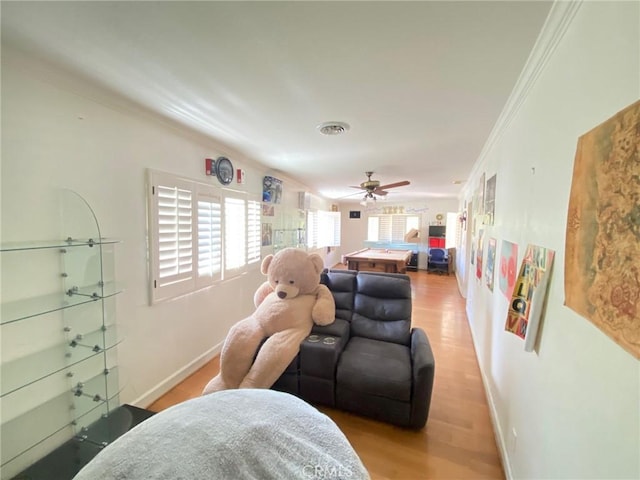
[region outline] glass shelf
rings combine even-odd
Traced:
[[[93,412],[98,409],[99,416],[108,415],[117,405],[110,407],[109,403],[119,396],[118,379],[118,367],[109,370],[107,376],[103,373],[83,383],[81,395],[76,397],[77,387],[73,387],[71,396],[66,392],[47,401],[2,425],[0,439],[2,439],[2,467],[49,438],[69,429],[67,438],[71,438],[75,433],[72,428]],[[107,398],[104,392],[107,385],[114,393]],[[72,397],[81,401],[75,401],[72,408]],[[59,413],[52,416],[52,412]],[[48,432],[43,435],[43,431]]]
[[[0,450],[2,478],[12,478],[53,451],[74,442],[78,448],[70,447],[74,452],[90,446],[91,441],[100,446],[106,436],[79,441],[93,423],[107,420],[119,403],[120,391],[116,346],[122,342],[115,323],[116,297],[124,289],[115,282],[115,246],[121,240],[103,237],[98,220],[90,205],[75,191],[54,189],[45,204],[55,216],[57,206],[59,210],[59,225],[43,225],[38,236],[55,240],[6,242],[0,244],[2,264],[2,296],[5,301],[0,305],[0,321],[3,343],[3,353],[0,368],[0,402],[2,422],[0,429]],[[46,478],[58,478],[51,469]],[[13,233],[23,231],[18,224]],[[72,459],[65,467],[74,468]]]
[[[79,418],[95,408],[95,404],[103,403],[119,393],[119,384],[118,367],[112,367],[87,380],[73,384],[72,391],[77,400],[75,404],[76,414],[76,418]],[[104,391],[114,392],[109,394],[108,398]]]
[[[69,429],[67,437],[73,434],[71,427],[71,405],[72,401],[68,392],[53,398],[41,404],[37,407],[3,424],[0,437],[2,441],[2,467],[28,450],[50,437],[55,435],[65,429]]]
[[[72,340],[7,363],[2,365],[1,372],[2,377],[0,398],[19,390],[58,372],[69,370],[76,365],[117,346],[122,340],[118,335],[117,327],[114,325],[82,335],[82,339],[76,339],[77,347],[70,346]],[[96,345],[99,349],[95,350]]]
[[[88,425],[86,433],[92,441],[79,441],[77,437],[72,438],[34,464],[19,473],[15,479],[45,480],[58,479],[71,479],[104,448],[104,441],[110,443],[137,425],[154,415],[152,412],[125,404],[114,409],[106,416],[102,416],[92,424]]]
[[[0,324],[6,324],[32,317],[76,306],[112,296],[120,293],[124,290],[117,283],[106,283],[103,287],[97,286],[84,287],[79,289],[71,295],[53,294],[5,303],[1,305],[0,316]],[[102,295],[98,294],[102,287]]]
[[[83,246],[90,246],[121,243],[119,239],[104,238],[88,239],[75,239],[61,240],[43,241],[21,242],[8,242],[0,244],[0,252],[5,252],[31,250],[58,248],[78,247]]]

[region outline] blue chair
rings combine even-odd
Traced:
[[[429,272],[446,273],[448,276],[449,270],[449,266],[448,255],[446,250],[441,248],[431,248],[429,252],[428,258],[428,262],[427,271]]]

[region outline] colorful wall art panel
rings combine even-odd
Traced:
[[[492,292],[494,288],[494,273],[496,254],[496,250],[497,240],[494,238],[489,238],[488,243],[486,264],[485,271],[485,281],[487,286]]]
[[[502,241],[498,276],[499,283],[499,287],[501,291],[507,299],[510,299],[514,287],[517,270],[518,245],[505,240]]]
[[[268,203],[279,204],[282,199],[282,180],[276,178],[271,176],[265,176],[263,179],[263,197],[262,202]]]
[[[477,279],[482,279],[483,261],[483,240],[484,230],[479,230],[476,253],[476,275]]]
[[[539,325],[554,257],[554,251],[543,247],[528,245],[515,283],[507,315],[505,330],[511,332],[525,340],[525,351],[532,351],[535,345]]]

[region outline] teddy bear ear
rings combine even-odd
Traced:
[[[269,266],[274,257],[274,255],[272,254],[268,254],[270,255],[265,256],[261,264],[261,272],[263,275],[267,275]]]
[[[320,274],[324,268],[324,264],[323,260],[321,256],[317,254],[310,254],[309,257],[316,271],[316,273]]]

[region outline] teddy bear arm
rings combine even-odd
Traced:
[[[328,288],[324,285],[319,285],[316,296],[316,302],[314,305],[312,312],[312,320],[318,325],[328,325],[334,322],[335,318],[335,302],[333,296]]]
[[[273,287],[271,285],[268,281],[265,281],[257,290],[254,295],[254,304],[256,308],[261,304],[268,295],[274,291]]]
[[[276,381],[299,352],[300,345],[310,332],[310,328],[295,328],[278,332],[268,338],[262,346],[254,362],[249,371],[240,385],[240,388],[270,388]]]
[[[240,384],[250,369],[252,364],[254,355],[265,335],[262,329],[253,317],[248,317],[234,325],[230,330],[225,340],[220,357],[220,372],[205,387],[202,394],[208,394],[217,391],[232,388],[238,388]]]

